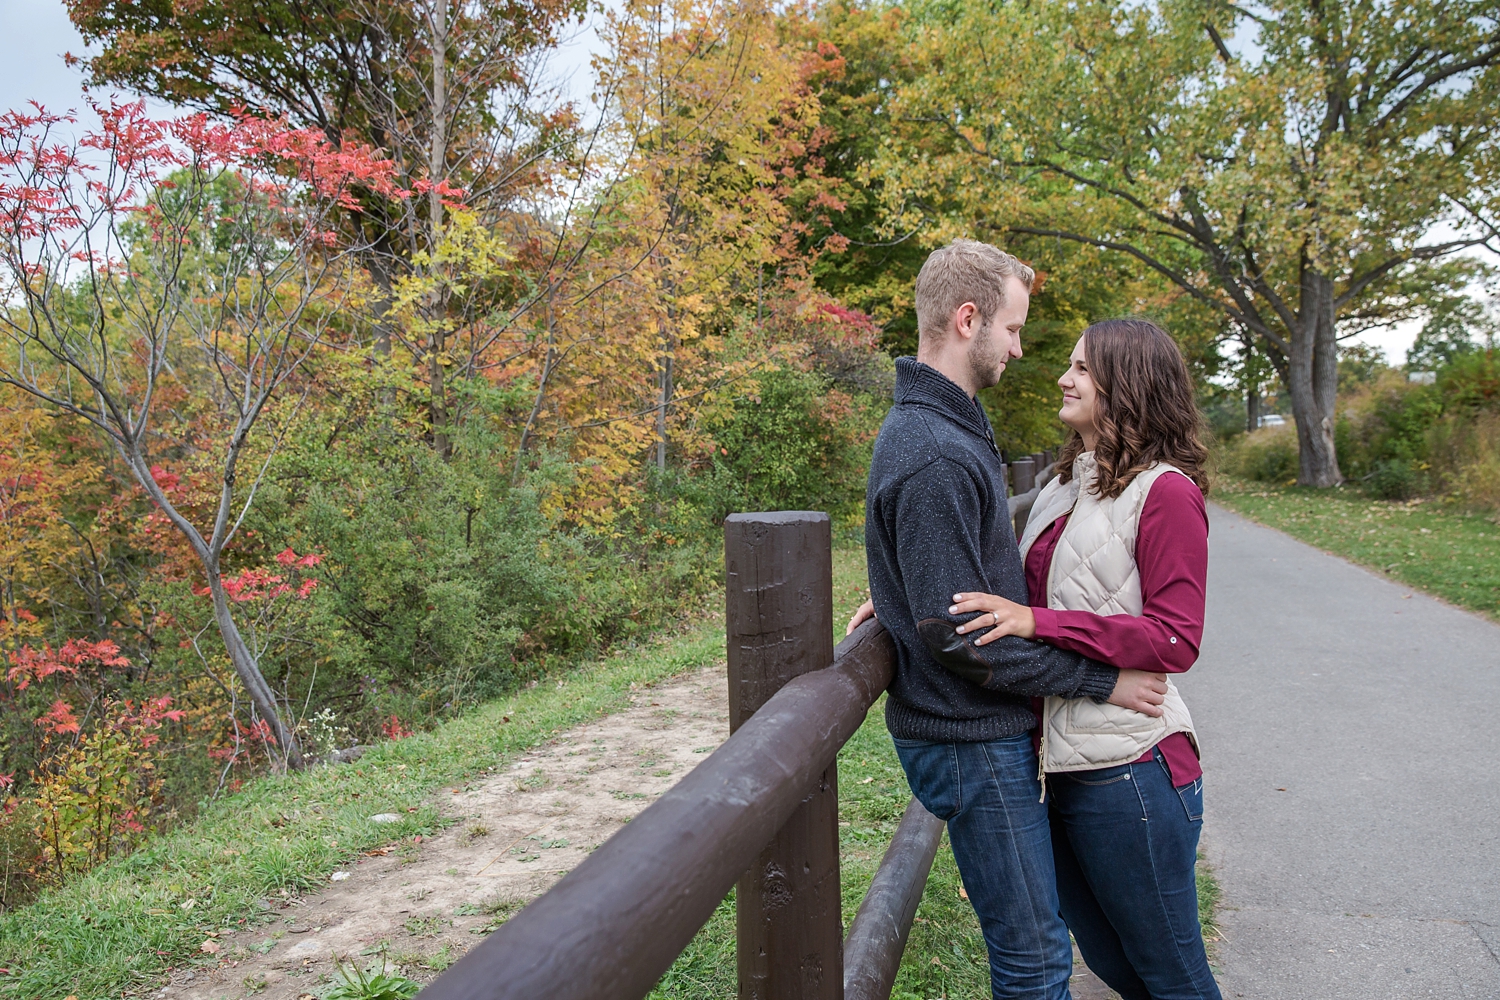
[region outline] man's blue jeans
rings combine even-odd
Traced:
[[[1126,1000],[1220,1000],[1221,995],[1208,965],[1198,922],[1194,867],[1203,811],[1202,779],[1175,788],[1159,749],[1150,761],[1108,768],[1048,775],[1053,850],[1062,912],[1088,967]]]
[[[897,739],[896,749],[914,795],[931,813],[947,822],[951,846],[970,901],[978,916],[988,949],[994,1000],[1070,1000],[1068,982],[1072,967],[1072,953],[1067,930],[1060,914],[1046,806],[1041,803],[1036,759],[1030,735],[985,742],[943,743]]]

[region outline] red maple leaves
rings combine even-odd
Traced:
[[[31,683],[42,680],[54,674],[77,675],[81,669],[90,666],[101,668],[130,666],[129,659],[121,655],[119,647],[111,641],[92,642],[72,638],[55,651],[45,642],[40,649],[24,645],[7,655],[12,665],[7,672],[7,679],[16,684],[18,690],[25,690]]]

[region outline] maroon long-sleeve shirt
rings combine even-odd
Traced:
[[[1138,616],[1047,609],[1047,579],[1056,546],[1068,519],[1061,516],[1038,536],[1028,553],[1025,567],[1029,594],[1036,623],[1036,639],[1116,667],[1168,673],[1186,672],[1197,659],[1203,630],[1208,558],[1208,525],[1205,502],[1197,486],[1184,476],[1170,474],[1159,477],[1152,485],[1141,513],[1135,555],[1142,588],[1143,612]],[[1177,732],[1158,743],[1171,772],[1173,785],[1181,786],[1202,776],[1201,766],[1187,734]],[[1149,751],[1141,760],[1152,759]]]

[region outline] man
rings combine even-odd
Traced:
[[[1028,604],[1024,571],[1009,513],[1001,461],[988,419],[974,395],[996,383],[1010,359],[1021,357],[1020,331],[1028,312],[1033,270],[987,243],[960,239],[930,255],[916,281],[918,357],[898,359],[895,403],[877,438],[868,484],[866,541],[869,577],[876,614],[897,642],[897,664],[887,703],[886,722],[915,796],[946,823],[956,861],[986,938],[995,1000],[1067,1000],[1072,958],[1068,932],[1060,917],[1047,819],[1030,732],[1036,723],[1028,699],[1042,695],[1091,696],[1157,715],[1165,688],[1158,675],[1115,669],[1063,650],[1013,636],[977,648],[953,629],[973,616],[952,615],[950,607],[958,592],[993,593]]]

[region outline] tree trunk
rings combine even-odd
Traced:
[[[657,417],[656,421],[658,438],[656,452],[656,464],[659,472],[665,472],[667,461],[668,439],[668,409],[673,391],[672,378],[672,353],[665,353],[659,371]]]
[[[257,710],[272,728],[272,733],[285,755],[287,766],[292,769],[302,769],[303,761],[296,735],[284,723],[275,696],[234,622],[217,564],[206,568],[214,610],[214,615],[233,667],[247,690]]]
[[[553,301],[554,293],[549,292],[546,307],[546,324],[547,336],[546,349],[533,406],[523,427],[518,444],[515,466],[513,473],[513,481],[519,479],[525,455],[530,443],[532,434],[545,400],[551,375],[556,361],[555,338],[555,318],[553,310]]]
[[[1252,432],[1259,427],[1261,402],[1258,386],[1251,384],[1247,386],[1246,432]]]
[[[1299,485],[1323,488],[1337,485],[1344,480],[1338,466],[1334,434],[1337,384],[1337,346],[1334,319],[1334,298],[1332,281],[1304,263],[1301,280],[1301,328],[1294,336],[1288,374],[1288,386],[1296,422],[1299,446]]]
[[[446,97],[446,48],[448,25],[446,0],[436,0],[431,18],[432,46],[432,127],[428,164],[429,200],[429,252],[435,259],[442,237],[444,207],[438,185],[446,179],[446,119],[448,111]],[[430,388],[430,411],[434,448],[443,459],[449,458],[452,450],[448,430],[448,415],[444,366],[446,296],[435,287],[430,305],[431,325],[428,340]]]

